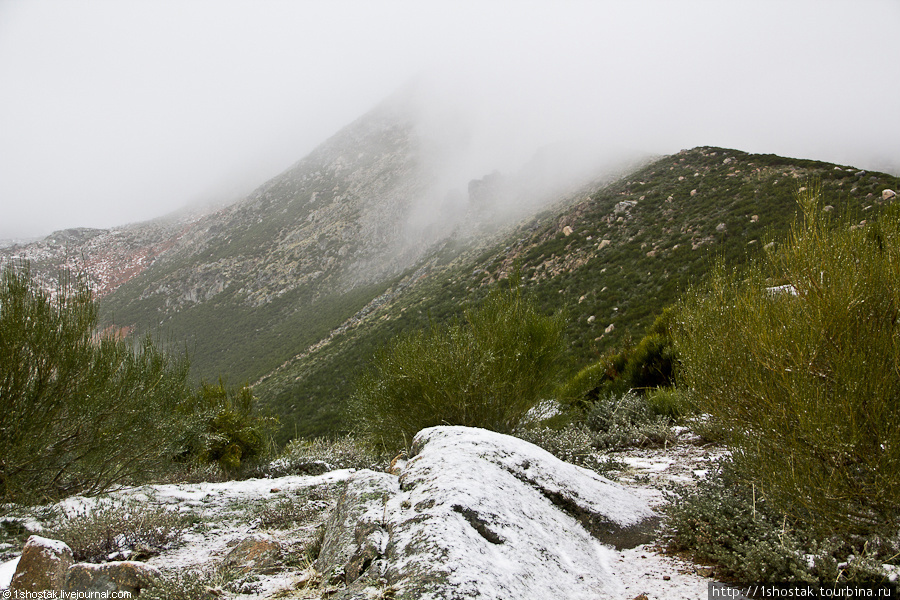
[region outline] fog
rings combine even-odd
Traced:
[[[396,1],[262,2],[226,0],[159,1],[0,0],[0,238],[39,236],[67,227],[107,227],[157,217],[188,204],[233,201],[300,159],[321,142],[414,78],[428,78],[437,110],[453,116],[448,133],[464,131],[472,156],[448,167],[448,177],[457,179],[519,169],[544,145],[586,140],[606,148],[662,154],[703,144],[824,160],[870,169],[900,171],[900,4],[896,0],[830,1],[571,1],[406,2]]]

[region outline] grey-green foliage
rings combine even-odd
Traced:
[[[177,439],[191,413],[181,404],[186,397],[187,360],[161,351],[149,337],[135,342],[97,334],[97,306],[85,281],[65,278],[54,294],[41,290],[31,277],[28,264],[6,265],[0,277],[0,474],[0,497],[3,501],[36,502],[57,498],[75,492],[97,493],[120,481],[136,477],[145,477],[168,464],[173,452],[172,440]]]
[[[533,303],[522,294],[517,277],[513,277],[507,286],[494,289],[481,304],[465,312],[464,319],[445,327],[436,325],[401,336],[374,357],[373,366],[361,379],[350,408],[362,431],[379,446],[398,448],[411,442],[413,436],[423,428],[442,424],[480,427],[504,433],[512,432],[553,383],[558,362],[563,350],[562,317],[541,315]]]
[[[586,425],[592,433],[595,447],[603,449],[656,446],[674,442],[675,438],[667,418],[654,412],[648,400],[632,391],[620,395],[608,394],[598,399],[586,413]]]
[[[693,400],[719,424],[761,493],[777,502],[785,511],[824,530],[866,533],[896,522],[900,509],[900,236],[900,212],[893,206],[864,227],[832,222],[819,207],[819,196],[813,188],[799,196],[804,221],[796,223],[788,239],[747,271],[734,272],[719,265],[703,288],[695,289],[683,300],[675,329],[675,344],[683,362],[681,374]]]
[[[151,506],[135,501],[117,502],[107,499],[101,499],[91,506],[84,506],[67,512],[60,510],[50,529],[49,535],[66,543],[72,549],[75,561],[102,562],[109,559],[110,554],[127,550],[144,552],[157,553],[170,544],[178,542],[187,526],[187,519],[177,511],[158,506]]]

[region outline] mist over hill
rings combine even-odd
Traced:
[[[251,382],[261,403],[281,417],[283,441],[292,435],[318,435],[346,430],[342,405],[374,352],[400,332],[453,319],[514,268],[520,268],[527,288],[547,313],[565,310],[570,348],[569,365],[573,370],[611,348],[637,338],[662,308],[705,273],[715,256],[738,265],[787,228],[796,213],[794,195],[800,187],[820,180],[827,200],[841,211],[859,212],[877,211],[884,189],[900,187],[897,177],[846,166],[715,148],[697,148],[657,159],[603,146],[603,140],[563,143],[534,149],[528,162],[514,169],[497,169],[467,129],[466,121],[413,82],[335,134],[307,156],[242,199],[223,208],[182,213],[153,221],[109,229],[74,229],[57,232],[43,240],[0,248],[0,260],[28,260],[49,288],[61,266],[88,275],[101,301],[103,327],[125,332],[152,333],[189,352],[196,378],[224,377],[231,383]]]

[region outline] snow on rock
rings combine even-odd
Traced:
[[[69,546],[60,541],[33,535],[28,538],[24,546],[23,551],[8,589],[15,594],[24,594],[33,592],[50,591],[61,592],[63,588],[67,569],[73,564],[73,553]]]
[[[337,555],[350,558],[324,566],[351,586],[342,598],[359,598],[366,585],[382,578],[397,589],[397,598],[450,599],[564,598],[573,600],[619,597],[622,587],[608,566],[617,553],[607,545],[631,547],[648,541],[659,518],[648,505],[623,487],[585,469],[561,461],[545,451],[520,439],[479,429],[460,427],[435,427],[421,431],[414,440],[410,460],[400,475],[396,492],[390,475],[361,471],[352,477],[335,513],[360,516],[355,519],[331,519],[330,526],[341,529],[349,544]],[[328,528],[326,539],[339,532]]]

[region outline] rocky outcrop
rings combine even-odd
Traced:
[[[275,569],[282,554],[282,546],[278,541],[268,536],[257,534],[245,538],[227,554],[224,560],[224,565],[243,573],[256,572],[265,573]]]
[[[365,598],[367,593],[389,586],[399,598],[432,598],[436,599],[541,597],[578,599],[614,597],[619,591],[607,565],[614,548],[631,547],[651,540],[658,518],[644,503],[622,487],[586,469],[571,465],[522,440],[484,430],[460,427],[436,427],[421,431],[415,438],[409,460],[398,476],[362,470],[354,475],[329,522],[316,568],[348,586],[338,598]]]
[[[9,590],[13,595],[37,592],[61,592],[64,588],[66,573],[69,568],[74,562],[72,550],[63,542],[33,535],[28,538],[23,548],[22,554],[11,582]]]
[[[119,561],[100,564],[78,563],[69,568],[65,580],[65,591],[71,594],[80,592],[86,594],[93,594],[98,598],[105,592],[125,592],[135,597],[139,596],[142,589],[150,587],[161,575],[159,570],[142,562],[132,561]]]

